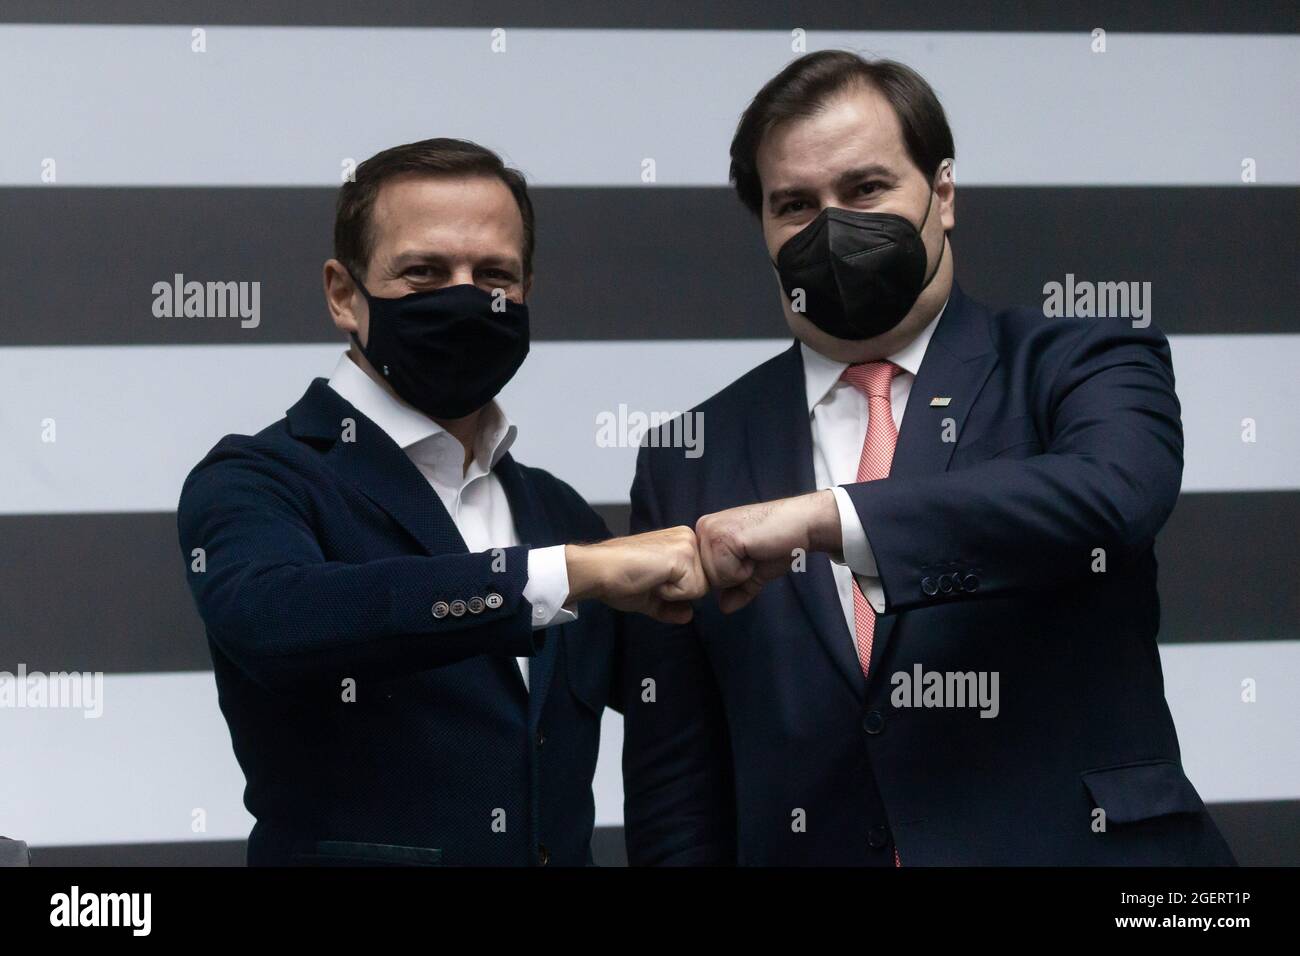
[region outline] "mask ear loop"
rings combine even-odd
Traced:
[[[354,283],[356,287],[361,293],[369,306],[371,299],[371,295],[364,285],[356,276],[349,267],[345,263],[344,267]],[[356,332],[352,331],[349,335],[364,356],[369,357],[366,353],[366,346],[363,346]]]
[[[947,244],[946,239],[941,243],[940,253],[933,271],[923,284],[920,291],[924,291],[937,275],[942,262],[944,253]],[[928,203],[927,208],[920,227],[917,234],[922,236],[932,203]],[[951,159],[945,159],[941,161],[938,175],[942,175],[945,166],[951,163]],[[931,201],[936,195],[932,179],[931,186]]]

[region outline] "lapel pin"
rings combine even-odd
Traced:
[[[944,397],[936,396],[931,398],[929,405],[932,407],[946,407],[950,405],[951,399],[950,397]]]

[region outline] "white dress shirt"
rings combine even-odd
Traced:
[[[846,491],[840,485],[855,483],[869,420],[869,403],[860,390],[839,378],[849,364],[832,360],[801,343],[806,389],[812,436],[815,479],[818,490],[832,489],[837,500],[843,541],[843,562],[832,559],[832,570],[851,638],[855,632],[852,592],[854,574],[866,599],[879,614],[886,610],[885,595],[867,535]],[[891,380],[891,410],[896,427],[900,429],[911,388],[934,330],[946,308],[946,302],[934,319],[906,346],[886,359],[904,370]]]
[[[485,406],[469,469],[464,468],[465,450],[459,440],[423,413],[396,398],[366,374],[345,352],[340,358],[327,384],[382,430],[405,452],[437,493],[471,554],[520,544],[504,488],[492,469],[513,444],[517,431],[495,400]],[[528,551],[528,577],[522,597],[532,605],[533,629],[574,621],[578,615],[562,606],[570,591],[563,544]],[[517,658],[526,688],[529,680],[528,657]]]

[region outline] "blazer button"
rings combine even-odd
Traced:
[[[877,735],[883,732],[886,722],[884,715],[879,712],[873,710],[866,715],[863,721],[863,727],[866,732],[871,735]]]
[[[967,574],[962,581],[963,589],[967,592],[974,592],[978,590],[979,584],[979,580],[977,576],[973,574]]]
[[[539,730],[536,736],[536,745],[538,749],[541,749],[544,745],[546,739],[544,733]]]
[[[888,846],[890,842],[890,835],[887,827],[880,825],[871,826],[868,833],[868,843],[871,848],[876,849],[880,849]]]
[[[498,593],[492,592],[486,595],[485,602],[486,606],[491,609],[496,609],[501,607],[503,603],[503,597]]]
[[[479,614],[484,610],[485,604],[484,600],[478,596],[473,596],[467,603],[468,609],[471,614]]]
[[[938,584],[939,590],[944,594],[950,594],[954,589],[954,583],[952,574],[944,574],[939,577]]]
[[[538,844],[538,864],[545,867],[549,861],[549,852],[547,848],[544,844]]]
[[[449,604],[444,601],[437,601],[432,607],[432,614],[437,619],[445,618],[449,612]]]
[[[928,576],[921,579],[921,589],[926,596],[934,596],[938,590],[938,586],[934,579]]]
[[[467,606],[463,600],[457,599],[450,602],[450,612],[452,616],[459,617],[463,616],[466,612]]]

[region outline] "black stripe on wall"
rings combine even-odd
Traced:
[[[1286,574],[1278,575],[1278,569],[1300,567],[1300,492],[1184,493],[1156,542],[1161,602],[1161,643],[1204,641],[1259,641],[1300,638],[1300,592]]]
[[[1275,801],[1210,804],[1207,808],[1242,866],[1300,866],[1300,800]],[[244,866],[246,840],[230,841],[198,841],[185,843],[128,844],[92,846],[32,847],[32,866]],[[626,866],[627,860],[622,827],[596,827],[593,836],[593,856],[597,864],[603,866]]]
[[[0,345],[245,344],[342,341],[325,309],[319,271],[331,251],[334,188],[46,188],[0,187],[0,271],[10,319],[0,325]],[[962,187],[958,194],[958,226],[952,239],[959,280],[968,293],[993,306],[1042,304],[1044,283],[1066,280],[1150,282],[1153,322],[1168,334],[1299,332],[1300,260],[1300,188],[1257,186],[1213,187]],[[783,337],[786,333],[776,285],[756,224],[727,188],[626,187],[534,189],[539,231],[532,329],[537,340],[601,340]],[[259,281],[260,325],[243,329],[238,318],[155,318],[153,284],[172,283],[176,272],[193,281]]]
[[[0,669],[12,671],[20,661],[30,670],[127,673],[207,670],[212,667],[205,635],[187,589],[172,513],[0,516],[0,567],[6,568],[6,601],[0,604],[0,635],[4,636]],[[1184,494],[1157,544],[1162,602],[1161,643],[1300,639],[1300,602],[1296,590],[1267,569],[1300,567],[1300,492]],[[601,505],[597,508],[615,534],[627,532],[628,505]]]
[[[907,0],[800,0],[716,0],[702,4],[670,0],[649,4],[616,4],[598,0],[567,0],[562,4],[514,0],[388,0],[383,4],[357,4],[342,0],[318,0],[308,5],[296,0],[227,0],[219,5],[201,0],[65,0],[7,0],[0,12],[0,22],[289,25],[446,26],[696,29],[776,29],[1022,31],[1088,31],[1101,26],[1109,31],[1166,32],[1291,33],[1300,28],[1295,6],[1285,0],[1254,0],[1247,4],[1217,3],[1133,4],[1124,0],[1055,0],[1051,3],[1027,4],[1020,0],[985,0],[981,3],[916,4]]]
[[[127,672],[134,673],[209,670],[212,666],[205,633],[186,584],[174,513],[128,513],[9,516],[0,517],[0,567],[5,568],[4,600],[0,605],[0,633],[5,637],[0,670],[12,671],[20,661],[31,671]]]

